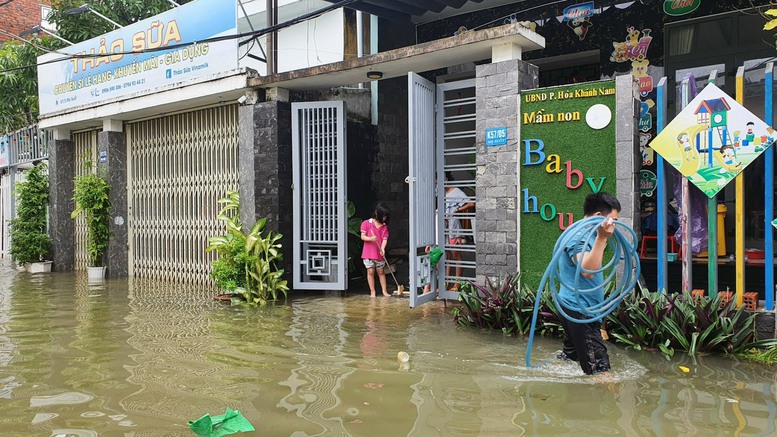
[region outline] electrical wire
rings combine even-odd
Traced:
[[[569,226],[561,235],[555,245],[552,258],[541,280],[537,292],[525,359],[526,366],[530,367],[531,352],[542,293],[546,287],[550,290],[554,304],[561,316],[574,323],[583,324],[600,321],[617,308],[625,296],[633,291],[640,273],[641,266],[636,248],[637,236],[633,229],[624,223],[615,220],[615,232],[608,242],[608,246],[613,252],[612,258],[598,269],[588,270],[582,267],[582,261],[577,262],[573,283],[569,283],[560,276],[560,262],[568,262],[563,258],[570,257],[566,249],[575,241],[574,247],[579,248],[572,258],[582,260],[582,256],[587,250],[588,242],[594,238],[606,217],[596,216],[584,219]],[[587,305],[581,297],[595,293],[603,293],[606,286],[613,281],[617,284],[615,290],[599,304]],[[606,276],[599,286],[581,290],[579,282],[582,274],[600,274]],[[574,291],[576,305],[568,306],[566,311],[561,304],[558,295],[560,285]],[[581,314],[582,318],[575,318],[567,314],[567,309]],[[615,279],[618,272],[622,275],[620,279]]]
[[[339,2],[312,12],[301,15],[285,22],[254,31],[208,38],[190,42],[176,44],[155,48],[151,48],[135,51],[112,52],[104,54],[69,54],[56,51],[50,51],[52,52],[65,55],[63,57],[33,64],[0,70],[0,74],[8,72],[40,66],[74,59],[87,58],[96,58],[105,56],[128,55],[136,55],[146,53],[150,53],[173,50],[199,44],[225,41],[239,39],[249,37],[258,37],[299,23],[310,19],[315,18],[328,12],[351,4],[362,0],[341,0]],[[251,41],[247,40],[239,44],[243,45]]]

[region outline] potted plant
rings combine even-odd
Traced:
[[[74,191],[75,210],[71,214],[71,218],[75,219],[79,215],[83,214],[85,218],[87,227],[87,250],[89,257],[88,277],[90,281],[103,279],[105,274],[105,268],[103,264],[103,256],[109,242],[109,214],[111,203],[109,198],[110,186],[103,178],[87,170],[87,173],[76,177]]]
[[[21,266],[25,264],[31,273],[51,272],[51,264],[49,260],[51,252],[51,239],[47,233],[47,209],[49,198],[49,181],[45,171],[46,163],[41,163],[26,172],[26,180],[17,184],[15,191],[18,201],[15,218],[10,221],[11,253],[16,263]]]

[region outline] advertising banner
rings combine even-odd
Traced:
[[[529,282],[537,284],[552,256],[554,242],[569,225],[583,218],[583,201],[588,194],[604,191],[615,195],[616,185],[615,106],[615,81],[600,81],[528,91],[520,95],[520,148],[518,204],[520,219],[520,268]]]
[[[103,101],[238,68],[237,39],[212,42],[202,42],[209,38],[235,34],[237,13],[235,0],[198,0],[155,16],[97,37],[40,57],[38,70],[40,113],[44,114]],[[94,56],[68,58],[61,53]],[[63,58],[63,60],[51,63],[45,62]],[[174,47],[168,50],[159,48]]]
[[[708,84],[662,131],[650,144],[651,148],[709,197],[713,197],[772,145],[777,136],[773,129],[713,84]]]

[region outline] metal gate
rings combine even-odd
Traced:
[[[435,191],[434,184],[436,171],[435,160],[435,85],[411,71],[408,75],[408,93],[409,175],[406,181],[409,186],[409,220],[410,226],[409,239],[411,272],[410,279],[410,306],[414,307],[437,297],[439,283],[437,271],[432,269],[427,249],[434,246],[437,239],[435,235]]]
[[[437,101],[440,107],[437,113],[437,137],[438,181],[437,185],[438,205],[444,205],[438,224],[444,235],[442,239],[446,253],[441,269],[445,277],[439,296],[448,299],[458,299],[458,292],[448,290],[456,289],[455,284],[463,280],[475,280],[476,258],[475,234],[476,226],[475,212],[476,204],[476,110],[475,79],[458,81],[437,85]],[[459,188],[463,193],[463,197],[457,197],[448,192]],[[462,212],[454,211],[468,205],[473,205]],[[452,180],[445,181],[445,174],[451,174]],[[458,227],[451,226],[455,221]]]
[[[344,101],[324,102],[292,103],[293,211],[293,239],[294,245],[293,289],[314,289],[345,290],[347,283],[347,250],[346,129],[346,109]]]
[[[86,131],[73,133],[71,137],[74,145],[74,176],[86,174],[89,172],[96,172],[97,152],[97,130]],[[74,228],[74,270],[86,270],[89,265],[89,257],[87,249],[87,227],[85,218],[82,214],[75,219]]]
[[[218,200],[226,195],[226,191],[238,189],[238,113],[236,105],[228,105],[135,122],[126,123],[128,159],[128,214],[129,272],[130,276],[203,284],[210,284],[211,261],[215,259],[215,253],[205,253],[209,237],[224,234],[224,225],[216,218],[220,208]]]

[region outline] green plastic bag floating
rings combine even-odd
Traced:
[[[205,437],[219,437],[234,434],[240,432],[246,432],[255,431],[255,429],[250,423],[239,411],[230,409],[227,406],[225,414],[211,417],[208,413],[196,420],[188,422],[190,428],[195,434]]]

